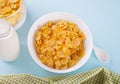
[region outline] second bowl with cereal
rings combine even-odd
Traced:
[[[8,22],[13,28],[17,30],[18,29],[22,26],[26,19],[26,14],[27,16],[26,11],[25,4],[25,0],[0,0],[0,18],[5,19],[7,22],[8,20]]]
[[[31,55],[34,60],[38,65],[47,70],[51,72],[58,73],[67,73],[75,70],[83,66],[87,61],[91,54],[93,46],[93,42],[91,33],[89,29],[85,23],[77,17],[71,14],[63,12],[54,12],[45,15],[41,17],[34,23],[30,29],[28,36],[28,48]]]

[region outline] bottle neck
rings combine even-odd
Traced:
[[[2,34],[0,34],[0,38],[2,38],[6,37],[10,34],[11,30],[11,28],[9,28],[9,30]]]
[[[0,19],[0,38],[2,38],[6,37],[10,34],[11,30],[11,25],[4,19]]]

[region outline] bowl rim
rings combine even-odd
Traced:
[[[93,44],[93,40],[92,35],[87,25],[80,19],[76,16],[70,13],[64,12],[50,12],[52,13],[48,13],[42,16],[35,21],[31,27],[28,34],[27,42],[28,46],[27,44],[29,52],[32,58],[39,66],[48,71],[55,73],[66,73],[74,71],[82,67],[88,60],[92,52]],[[36,53],[34,49],[33,48],[33,39],[31,39],[31,36],[33,38],[34,34],[33,33],[35,32],[31,31],[36,29],[37,31],[37,28],[39,21],[45,18],[46,17],[48,17],[52,15],[60,15],[58,14],[62,15],[61,14],[68,16],[66,15],[73,17],[79,21],[79,23],[82,23],[87,30],[88,34],[89,33],[90,47],[89,51],[87,53],[86,58],[83,56],[80,60],[79,62],[80,62],[82,58],[85,58],[84,60],[85,61],[81,62],[80,67],[78,64],[80,63],[77,63],[77,64],[70,68],[63,70],[61,70],[53,69],[47,66],[40,62],[41,61],[37,58],[36,58],[38,56],[34,53]],[[77,67],[74,67],[75,66]],[[36,55],[36,57],[35,56]]]

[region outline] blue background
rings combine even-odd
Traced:
[[[27,38],[28,32],[32,24],[40,17],[45,14],[50,12],[61,11],[68,12],[78,16],[81,19],[88,25],[93,35],[94,40],[95,44],[101,48],[102,48],[108,52],[110,56],[110,60],[109,63],[102,63],[96,59],[94,52],[92,52],[91,56],[87,63],[81,68],[73,72],[66,74],[61,74],[64,75],[70,75],[89,70],[91,70],[98,67],[105,67],[110,69],[120,74],[120,0],[26,0],[27,17],[26,21],[21,28],[17,30],[19,37],[20,41],[21,51],[19,58],[16,61],[8,63],[3,61],[0,61],[0,73],[1,75],[5,74],[26,73],[32,74],[38,76],[42,76],[40,77],[46,76],[61,75],[49,72],[43,69],[36,64],[31,57],[28,51],[27,44]]]

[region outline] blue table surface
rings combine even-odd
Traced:
[[[61,75],[70,75],[75,74],[89,70],[96,69],[94,68],[100,67],[104,67],[112,70],[115,72],[120,74],[120,0],[26,0],[27,17],[26,21],[21,28],[17,30],[19,37],[21,49],[20,55],[18,59],[14,61],[9,63],[2,61],[0,61],[0,75],[11,74],[22,73],[26,73],[42,77],[51,76],[60,75],[62,74],[57,74],[49,72],[43,69],[34,62],[30,55],[28,51],[27,44],[27,38],[28,32],[32,24],[40,17],[45,14],[50,12],[61,11],[68,12],[78,16],[81,19],[88,25],[92,33],[94,39],[94,43],[101,48],[102,48],[108,52],[110,56],[110,60],[109,63],[102,63],[99,61],[97,59],[93,51],[90,58],[84,66],[77,70],[73,72]]]

